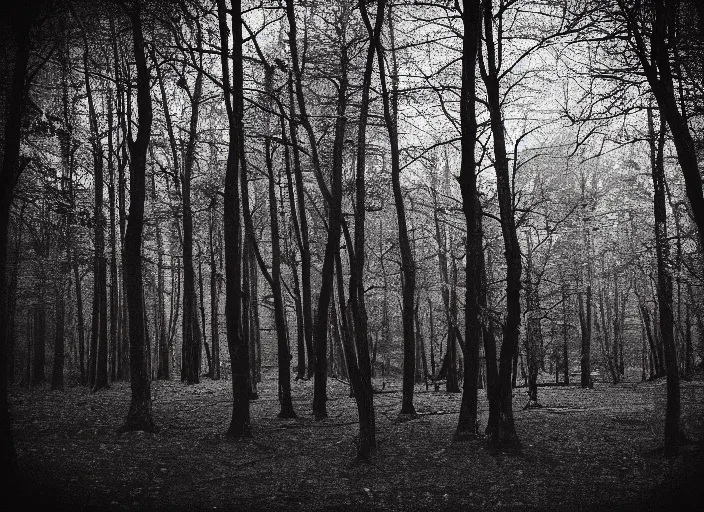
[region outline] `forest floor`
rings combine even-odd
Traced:
[[[259,386],[259,399],[251,402],[253,439],[234,443],[223,436],[231,415],[231,382],[206,380],[190,387],[178,382],[153,382],[153,414],[161,430],[155,434],[136,433],[116,434],[129,406],[129,384],[115,383],[107,390],[92,394],[82,387],[70,387],[62,391],[11,389],[10,403],[24,503],[22,509],[32,510],[31,505],[46,504],[70,510],[461,510],[670,510],[700,496],[704,485],[700,444],[704,426],[704,378],[682,383],[682,424],[693,445],[684,447],[677,458],[665,458],[662,451],[665,398],[664,379],[648,383],[596,384],[592,391],[573,386],[539,388],[540,408],[525,410],[525,389],[515,389],[514,401],[516,425],[523,447],[519,453],[494,453],[483,439],[456,443],[452,440],[462,396],[416,387],[415,403],[419,419],[398,422],[401,395],[394,382],[375,398],[378,449],[370,463],[355,463],[356,407],[346,384],[330,379],[327,420],[315,421],[311,413],[312,380],[292,384],[298,419],[278,420],[277,382],[272,372]],[[487,412],[485,394],[480,391],[480,428],[485,427]]]

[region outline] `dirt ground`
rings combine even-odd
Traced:
[[[665,459],[661,449],[665,402],[664,380],[648,383],[597,384],[592,391],[571,387],[539,388],[541,408],[522,410],[527,398],[523,389],[516,389],[514,406],[517,429],[523,444],[521,453],[495,453],[488,448],[484,439],[453,443],[461,395],[416,388],[415,404],[420,418],[399,423],[400,383],[393,383],[375,397],[378,450],[370,463],[355,463],[356,409],[347,384],[330,380],[328,419],[316,422],[311,415],[312,381],[293,384],[297,420],[277,420],[278,405],[275,375],[271,373],[260,386],[260,398],[251,403],[253,439],[234,443],[223,436],[231,415],[231,382],[207,380],[190,388],[178,382],[153,382],[154,416],[161,430],[155,434],[136,433],[116,434],[129,406],[129,385],[117,382],[108,390],[93,394],[78,386],[61,391],[12,389],[10,397],[14,436],[23,486],[18,487],[28,511],[32,505],[48,505],[70,510],[309,510],[671,510],[680,507],[702,510],[689,500],[699,497],[704,483],[699,442],[704,431],[704,379],[682,383],[683,426],[687,435],[698,443],[685,447],[677,458]],[[481,429],[485,426],[487,411],[485,395],[480,391]]]

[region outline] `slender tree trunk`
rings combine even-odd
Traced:
[[[462,402],[455,436],[474,436],[478,431],[477,405],[478,397],[479,348],[483,340],[483,328],[480,317],[485,284],[482,276],[484,267],[482,213],[477,184],[475,153],[477,138],[476,99],[476,66],[481,34],[481,5],[479,0],[470,0],[464,2],[463,19],[464,33],[462,55],[462,81],[460,110],[461,126],[461,143],[462,155],[459,180],[462,197],[462,207],[465,219],[467,233],[465,279],[465,358]]]
[[[6,31],[4,41],[8,42],[8,51],[14,50],[14,64],[12,70],[12,79],[7,98],[8,107],[5,119],[2,162],[0,173],[0,336],[6,340],[9,335],[9,309],[7,288],[9,234],[10,214],[14,190],[18,179],[27,162],[22,161],[20,157],[20,147],[22,119],[25,107],[25,84],[30,46],[30,29],[38,13],[30,6],[12,13],[18,17],[2,27],[14,29]],[[2,445],[2,462],[10,471],[6,474],[14,475],[15,453],[11,433],[11,424],[7,393],[8,380],[7,375],[7,348],[5,343],[0,343],[0,434]]]
[[[228,437],[239,438],[251,436],[249,400],[247,384],[249,380],[249,353],[248,341],[240,335],[241,314],[241,267],[242,251],[241,247],[240,198],[238,190],[240,167],[245,163],[243,119],[244,106],[243,91],[241,2],[241,0],[232,0],[230,12],[233,43],[232,58],[233,65],[232,76],[232,90],[230,88],[228,39],[230,32],[227,21],[226,0],[218,0],[217,5],[222,52],[221,57],[225,103],[228,115],[229,127],[229,149],[225,180],[224,205],[225,268],[226,280],[226,331],[232,371],[233,405],[231,422],[227,432]]]
[[[289,102],[289,119],[288,128],[290,135],[291,152],[288,148],[288,141],[283,113],[281,117],[281,130],[284,143],[286,163],[287,180],[290,205],[296,239],[301,258],[301,288],[298,281],[297,266],[293,271],[295,280],[294,284],[297,304],[298,309],[300,304],[300,315],[298,341],[298,373],[297,378],[312,378],[314,371],[313,326],[310,275],[311,264],[308,227],[303,180],[298,143],[298,138],[295,121],[295,110],[292,73],[289,72],[288,82]],[[295,195],[293,188],[294,179],[291,174],[292,166],[295,179]],[[307,356],[307,375],[306,372],[306,354]],[[304,345],[301,347],[301,339]],[[299,313],[297,308],[297,319]],[[293,157],[291,162],[291,153]]]
[[[672,305],[673,292],[669,242],[667,236],[667,223],[665,197],[664,153],[665,133],[665,120],[661,118],[659,133],[656,140],[652,109],[648,109],[649,139],[652,177],[654,189],[654,211],[657,270],[657,294],[659,310],[659,325],[664,357],[664,364],[667,375],[667,402],[664,434],[666,455],[673,456],[677,454],[681,435],[679,424],[680,410],[680,398],[679,373],[673,327],[674,323]]]
[[[680,15],[679,2],[672,5],[664,0],[656,0],[647,5],[653,10],[647,14],[652,23],[652,27],[639,26],[638,18],[641,14],[634,8],[626,7],[623,1],[619,2],[624,13],[633,46],[658,105],[661,116],[669,127],[676,150],[681,171],[684,178],[686,191],[693,217],[698,229],[701,244],[704,246],[704,196],[697,158],[697,150],[684,112],[679,109],[675,92],[670,50],[678,45],[676,29],[678,25],[676,19]],[[650,41],[645,41],[646,36]]]
[[[584,307],[584,299],[581,291],[578,295],[578,299],[579,315],[581,331],[581,388],[592,388],[591,377],[590,353],[591,349],[591,328],[592,324],[591,317],[592,290],[590,285],[587,285],[586,294],[586,315]]]
[[[448,341],[446,354],[446,358],[448,362],[446,369],[446,391],[449,393],[458,393],[460,392],[457,368],[457,346],[458,342],[462,343],[458,338],[455,320],[458,314],[457,279],[457,268],[453,250],[450,253],[450,258],[452,262],[451,267],[450,296],[450,313],[448,323]]]
[[[295,253],[290,243],[288,246],[288,258],[293,280],[293,295],[295,307],[296,320],[297,358],[297,371],[296,380],[305,379],[306,361],[306,357],[305,324],[303,310],[303,304],[298,271],[298,264]],[[289,199],[290,215],[298,249],[302,252],[302,242],[297,210],[296,206],[291,168],[291,160],[286,125],[283,111],[280,119],[281,129],[281,135],[283,143],[287,190]]]
[[[137,93],[138,119],[136,139],[132,140],[129,134],[130,154],[130,202],[128,224],[125,239],[125,259],[124,284],[126,292],[129,317],[131,403],[125,422],[120,428],[120,432],[139,430],[152,432],[156,430],[152,415],[149,368],[146,353],[146,342],[141,248],[144,220],[146,165],[147,152],[150,138],[153,113],[150,89],[150,78],[145,55],[140,4],[136,2],[129,13],[132,28],[134,51],[137,73]]]
[[[200,307],[200,313],[202,325],[202,331],[201,333],[204,346],[204,350],[206,355],[208,371],[207,376],[212,379],[213,374],[213,370],[211,352],[210,348],[207,342],[206,329],[206,319],[204,299],[204,289],[202,271],[202,253],[199,245],[198,256],[198,277],[199,285]]]
[[[64,372],[65,348],[64,336],[65,330],[65,300],[63,294],[63,287],[59,285],[56,292],[55,329],[54,359],[51,386],[51,390],[61,390],[64,386],[64,380],[63,376]]]
[[[315,366],[315,377],[313,407],[314,415],[319,419],[327,417],[326,400],[327,369],[325,364],[327,348],[327,334],[329,309],[332,296],[332,284],[334,277],[334,266],[335,254],[339,252],[339,243],[341,234],[342,166],[346,120],[345,113],[347,101],[347,71],[348,61],[346,44],[342,44],[340,50],[340,70],[333,155],[331,184],[332,191],[328,190],[322,175],[317,142],[306,108],[302,79],[302,72],[298,54],[296,20],[293,0],[286,0],[286,8],[289,25],[289,43],[294,71],[297,98],[301,121],[307,133],[312,156],[314,173],[328,205],[329,215],[329,228],[321,277],[321,287],[318,302],[317,315],[313,336],[316,362],[321,362]]]
[[[182,179],[183,229],[183,262],[184,270],[183,283],[184,289],[183,293],[182,342],[183,359],[182,378],[189,384],[195,384],[199,382],[201,351],[201,335],[198,318],[197,299],[195,285],[195,273],[193,259],[193,223],[191,201],[191,185],[193,168],[195,164],[195,155],[200,107],[202,93],[203,73],[199,68],[195,81],[194,89],[191,99],[191,112],[188,142],[187,142]],[[200,32],[197,39],[200,46]]]
[[[359,443],[357,453],[358,458],[367,459],[376,446],[375,425],[375,416],[373,402],[373,391],[371,382],[372,368],[369,351],[368,321],[364,293],[364,273],[366,202],[365,178],[367,145],[366,137],[369,109],[369,98],[375,55],[380,45],[380,36],[384,18],[385,0],[379,0],[377,4],[375,22],[373,28],[365,5],[359,7],[369,38],[362,88],[362,95],[357,137],[355,191],[355,228],[354,251],[349,251],[350,255],[349,303],[357,356],[355,360],[353,347],[345,345],[345,359],[347,363],[347,371],[357,404],[360,427]],[[350,363],[353,367],[350,372]]]
[[[278,368],[278,373],[280,393],[280,407],[279,418],[295,418],[296,414],[293,408],[290,378],[290,356],[287,338],[287,330],[281,281],[281,251],[275,180],[272,156],[270,116],[266,114],[265,129],[265,157],[268,174],[268,189],[269,209],[271,228],[271,250],[272,254],[271,286],[274,299],[274,313],[277,338]],[[273,94],[273,68],[268,67],[265,87],[267,95]],[[252,245],[257,242],[255,240],[251,240]]]
[[[161,223],[157,212],[154,216],[155,233],[157,245],[157,300],[155,316],[155,322],[158,327],[155,334],[155,343],[157,347],[157,369],[156,378],[166,380],[170,379],[169,353],[167,339],[168,334],[167,330],[165,314],[165,295],[164,262],[163,239],[161,229]],[[156,202],[156,185],[154,176],[152,173],[152,200]]]
[[[104,177],[103,152],[89,74],[88,56],[89,52],[87,37],[83,32],[84,49],[83,62],[86,93],[88,103],[92,151],[93,153],[95,198],[94,199],[94,243],[95,247],[93,317],[93,331],[91,340],[90,365],[89,373],[92,392],[108,387],[108,330],[107,307],[107,273],[105,256],[103,198]]]
[[[430,355],[430,363],[431,375],[434,377],[436,374],[435,370],[436,366],[435,359],[434,348],[436,340],[435,339],[435,332],[433,316],[433,304],[429,293],[427,297],[428,307],[428,311],[429,333]]]
[[[507,310],[499,359],[499,366],[496,398],[500,404],[498,420],[490,435],[493,444],[504,446],[520,446],[513,419],[511,375],[514,355],[518,348],[520,318],[521,258],[517,235],[514,212],[513,197],[506,146],[504,121],[501,109],[499,68],[501,56],[501,47],[497,58],[493,31],[494,17],[492,1],[486,0],[484,7],[484,44],[486,52],[483,59],[480,59],[482,78],[486,88],[494,151],[494,165],[496,173],[498,199],[506,263],[506,304]]]
[[[114,21],[111,17],[110,23],[113,57],[115,82],[116,86],[116,112],[119,128],[116,132],[118,140],[116,142],[120,151],[116,151],[117,163],[117,201],[120,238],[120,245],[122,276],[122,284],[120,296],[119,327],[120,334],[117,343],[117,367],[116,376],[117,380],[129,379],[129,350],[128,317],[126,293],[124,286],[124,273],[126,266],[125,239],[126,233],[126,186],[125,170],[128,163],[128,134],[125,103],[125,91],[121,79],[118,40]]]
[[[214,240],[215,220],[217,195],[213,195],[210,211],[209,236],[210,276],[210,300],[211,312],[210,319],[212,354],[212,368],[213,372],[211,377],[215,380],[220,380],[220,358],[219,335],[219,307],[218,276],[215,257]]]
[[[565,385],[569,385],[570,371],[569,351],[568,342],[567,306],[567,285],[564,281],[561,288],[562,292],[563,318],[563,365],[564,363],[563,371],[564,375],[563,379]]]
[[[117,377],[117,353],[118,311],[119,307],[118,294],[117,254],[116,249],[117,243],[116,236],[116,217],[115,172],[113,156],[114,152],[113,129],[114,120],[113,111],[113,90],[109,87],[108,92],[107,109],[108,135],[108,172],[109,180],[108,185],[110,225],[110,296],[109,305],[110,327],[109,340],[110,380],[114,382]]]
[[[399,249],[401,256],[402,291],[403,355],[403,381],[401,414],[412,416],[416,414],[413,402],[415,363],[415,341],[413,319],[416,271],[408,235],[405,209],[400,181],[400,162],[398,132],[398,74],[394,41],[394,30],[392,13],[390,7],[388,15],[392,64],[391,91],[387,84],[387,74],[384,50],[380,44],[377,48],[377,53],[385,122],[390,142],[392,187],[393,191],[399,231]]]

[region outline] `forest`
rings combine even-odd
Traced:
[[[0,7],[0,422],[3,462],[11,475],[6,496],[76,510],[349,510],[612,510],[668,509],[698,491],[704,471],[704,196],[700,163],[704,155],[704,2],[692,0],[12,0]]]

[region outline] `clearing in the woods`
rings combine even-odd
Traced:
[[[704,381],[700,379],[682,383],[683,427],[689,438],[698,442],[684,447],[677,458],[666,459],[662,453],[665,394],[664,379],[647,383],[597,384],[592,391],[572,386],[540,388],[540,408],[522,410],[526,400],[524,389],[515,389],[514,404],[517,428],[524,447],[517,453],[495,453],[481,440],[453,443],[461,396],[418,386],[415,401],[419,419],[399,422],[400,381],[375,396],[378,449],[370,463],[355,463],[356,408],[347,385],[333,379],[329,385],[328,419],[315,421],[311,413],[312,382],[297,382],[293,386],[297,419],[278,420],[277,383],[274,375],[265,375],[258,400],[251,402],[254,437],[234,443],[223,436],[232,410],[230,381],[207,381],[193,386],[161,381],[152,383],[154,415],[161,430],[156,434],[134,433],[116,435],[129,405],[129,384],[120,383],[93,395],[80,386],[61,391],[15,389],[10,393],[13,429],[26,505],[45,504],[72,510],[457,510],[630,510],[669,509],[691,503],[702,489],[700,438],[704,428]],[[481,422],[486,422],[487,402],[480,391]]]

